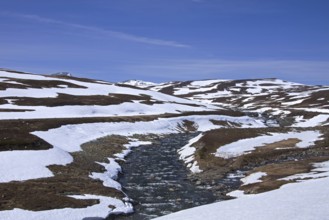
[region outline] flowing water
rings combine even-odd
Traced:
[[[179,157],[177,150],[188,143],[188,141],[197,134],[173,134],[160,138],[151,145],[142,146],[135,148],[131,154],[127,156],[126,161],[122,166],[123,172],[119,180],[123,187],[124,191],[134,202],[135,213],[127,216],[111,216],[107,219],[124,220],[143,220],[150,219],[184,209],[211,203],[217,200],[213,193],[205,186],[199,186],[194,182],[190,181],[188,178],[189,171]]]

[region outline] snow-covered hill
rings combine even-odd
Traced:
[[[262,114],[269,116],[273,119],[278,121],[284,125],[296,123],[295,126],[302,126],[304,122],[314,124],[328,123],[329,103],[329,86],[313,86],[284,81],[279,79],[252,79],[248,80],[205,80],[197,81],[175,82],[164,83],[147,87],[150,89],[179,97],[185,98],[232,109],[238,109],[241,111]]]
[[[280,187],[285,184],[290,184],[279,189],[279,194],[298,191],[304,192],[295,186],[301,177],[294,176],[305,173],[306,178],[316,178],[321,175],[313,164],[326,164],[329,159],[329,130],[328,86],[308,86],[275,79],[243,80],[212,80],[164,83],[159,84],[134,80],[116,84],[103,81],[77,78],[70,76],[46,76],[1,69],[0,77],[0,219],[75,219],[104,218],[110,214],[130,213],[134,210],[128,194],[117,179],[125,158],[135,147],[152,143],[155,137],[176,133],[195,133],[195,137],[177,152],[177,159],[183,160],[191,174],[191,180],[203,185],[216,194],[243,195],[248,193],[258,195],[244,196],[228,203],[219,203],[226,215],[230,214],[227,207],[237,204],[243,206],[244,201],[263,201],[257,193],[266,192]],[[243,181],[233,194],[225,183],[233,176]],[[315,181],[313,187],[323,187],[323,181]],[[214,205],[205,208],[217,218],[219,216],[211,211]],[[305,194],[305,198],[314,199],[318,195]],[[272,191],[263,198],[272,198],[276,191]],[[321,206],[319,213],[327,212]],[[195,219],[202,219],[201,213]],[[304,207],[302,203],[296,208]]]
[[[123,87],[104,82],[78,79],[44,76],[28,74],[0,71],[0,87],[1,85],[0,96],[1,104],[0,108],[2,111],[0,119],[21,119],[44,118],[67,118],[90,117],[104,117],[120,115],[121,116],[146,115],[172,113],[215,110],[220,108],[180,98],[152,91]]]

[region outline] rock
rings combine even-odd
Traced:
[[[196,185],[202,185],[202,183],[199,179],[197,182],[196,180]]]

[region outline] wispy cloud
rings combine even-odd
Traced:
[[[293,60],[237,60],[195,59],[189,60],[164,60],[152,61],[148,64],[132,65],[128,65],[124,67],[126,72],[135,72],[142,73],[141,77],[147,78],[152,77],[162,78],[163,81],[174,80],[208,79],[215,78],[236,79],[259,78],[278,78],[286,80],[300,82],[308,84],[324,84],[329,85],[329,80],[328,76],[329,72],[329,61],[315,61]]]
[[[184,48],[188,48],[191,46],[184,44],[173,41],[158,39],[145,37],[122,32],[105,29],[99,27],[91,26],[80,24],[67,22],[60,20],[53,19],[31,14],[22,14],[10,12],[0,12],[0,15],[9,17],[14,17],[37,22],[63,26],[70,28],[77,29],[107,36],[113,37],[124,40],[152,45],[165,46],[169,47]]]

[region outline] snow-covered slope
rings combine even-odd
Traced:
[[[77,78],[70,76],[47,76],[0,69],[0,196],[0,219],[75,219],[104,218],[111,213],[129,213],[133,211],[132,204],[117,179],[125,156],[135,147],[152,143],[152,137],[181,132],[200,132],[189,143],[178,150],[177,157],[184,161],[192,176],[198,180],[214,182],[235,172],[242,173],[241,177],[246,176],[239,190],[229,195],[240,195],[275,189],[290,181],[298,181],[297,174],[309,176],[318,171],[310,170],[310,164],[329,160],[329,153],[327,148],[329,116],[328,101],[328,87],[314,86],[307,86],[275,79],[243,80],[211,80],[163,83],[159,84],[134,80],[116,84],[103,81]],[[228,208],[237,205],[241,206],[250,201],[250,208],[255,203],[255,209],[266,199],[276,202],[282,194],[303,192],[305,183],[294,183],[269,193],[246,196],[231,201],[215,204],[201,209],[214,215],[214,219],[231,214]],[[325,183],[315,179],[313,187],[318,187],[316,197]],[[189,218],[195,212],[191,210],[191,214],[177,214],[179,219]],[[216,191],[220,185],[211,185],[210,190]],[[316,198],[309,193],[304,197],[311,200]],[[218,207],[222,210],[219,215],[212,210]],[[287,118],[292,120],[285,124],[280,121]],[[321,215],[326,211],[319,205]],[[194,218],[201,219],[201,213]],[[204,218],[212,219],[206,214]],[[269,115],[260,114],[265,112]]]
[[[197,81],[175,82],[164,83],[148,87],[149,89],[181,97],[199,101],[205,103],[212,104],[233,109],[238,109],[245,112],[252,112],[269,116],[274,119],[285,125],[294,123],[303,122],[303,118],[308,119],[317,116],[321,113],[329,114],[329,86],[313,86],[284,81],[279,79],[251,79],[249,80],[207,80]],[[322,120],[317,120],[317,125],[325,124],[329,122],[325,116],[321,116]]]
[[[215,110],[220,108],[212,106],[201,104],[197,102],[175,97],[157,92],[124,87],[108,83],[96,81],[89,81],[78,79],[73,79],[17,73],[13,72],[0,71],[0,85],[2,89],[0,92],[0,112],[1,110],[0,119],[21,119],[44,118],[62,118],[95,117],[122,116],[145,115],[186,112]]]

